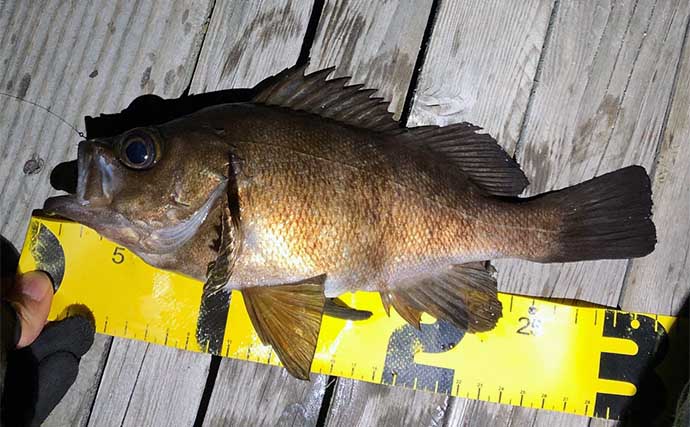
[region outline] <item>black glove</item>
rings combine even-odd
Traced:
[[[74,382],[77,376],[80,359],[92,345],[95,331],[92,317],[85,315],[77,315],[46,325],[36,340],[28,346],[19,350],[15,349],[21,335],[21,324],[14,308],[4,300],[0,306],[2,329],[0,348],[0,381],[0,393],[2,397],[1,411],[2,425],[11,426],[40,425],[59,402]],[[2,238],[2,267],[12,268],[12,263],[7,263],[7,257],[17,253],[7,246],[7,241]],[[13,271],[17,271],[15,262]]]

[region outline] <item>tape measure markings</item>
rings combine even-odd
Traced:
[[[677,320],[667,316],[631,314],[589,305],[569,305],[559,301],[500,294],[499,299],[507,309],[495,329],[487,333],[469,334],[425,315],[419,331],[408,325],[395,313],[389,318],[384,314],[379,296],[368,292],[342,296],[343,301],[350,306],[375,312],[370,320],[354,322],[324,317],[312,371],[367,381],[501,403],[618,419],[640,379],[638,370],[627,377],[621,377],[617,367],[648,362],[654,344],[668,339],[667,331]],[[64,317],[74,303],[90,307],[103,333],[130,338],[141,337],[145,341],[198,352],[206,352],[276,366],[281,366],[271,347],[262,344],[251,326],[241,294],[234,291],[228,299],[226,325],[216,347],[211,348],[209,339],[200,344],[196,329],[203,300],[203,284],[175,274],[153,269],[126,249],[108,241],[87,227],[53,219],[33,218],[20,263],[23,272],[35,268],[38,261],[31,253],[38,241],[51,232],[64,259],[64,276],[51,311],[51,318]],[[78,262],[89,258],[89,263]]]

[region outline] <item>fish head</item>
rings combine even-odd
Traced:
[[[205,132],[203,128],[178,126],[134,128],[116,137],[81,141],[78,148],[76,193],[47,199],[44,206],[45,211],[83,224],[94,229],[102,235],[126,247],[147,260],[160,258],[160,255],[173,253],[194,237],[213,209],[226,193],[229,169],[229,154],[226,145],[211,132]]]

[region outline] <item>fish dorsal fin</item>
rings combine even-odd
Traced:
[[[262,104],[287,108],[310,113],[356,127],[383,133],[394,137],[420,149],[429,150],[455,164],[478,186],[488,194],[500,196],[516,196],[527,186],[528,181],[518,164],[504,151],[490,135],[477,133],[481,128],[468,123],[459,123],[443,127],[435,126],[425,126],[413,128],[403,128],[388,110],[389,104],[381,98],[371,97],[376,89],[364,89],[364,85],[348,85],[350,77],[326,79],[336,68],[332,67],[305,75],[307,64],[286,69],[256,88],[258,92],[252,101]]]
[[[483,332],[492,329],[502,315],[502,306],[497,297],[496,281],[491,272],[480,262],[450,266],[442,272],[419,280],[412,284],[397,287],[393,290],[381,292],[382,300],[388,313],[391,306],[409,323],[418,328],[422,312],[426,312],[438,319],[444,320],[459,328],[474,332]]]
[[[442,127],[436,126],[426,126],[404,129],[400,129],[390,132],[400,139],[420,150],[427,150],[442,157],[458,166],[475,184],[488,194],[499,196],[516,196],[522,192],[529,182],[517,162],[510,157],[490,135],[477,133],[481,128],[469,123],[463,122]]]
[[[300,379],[308,380],[312,362],[315,351],[325,303],[324,288],[325,274],[299,283],[274,286],[261,286],[244,289],[242,292],[249,316],[254,327],[261,340],[265,344],[270,344],[289,373]]]
[[[351,77],[344,77],[327,80],[328,76],[334,71],[335,66],[305,75],[307,64],[286,69],[272,78],[268,84],[261,88],[252,101],[263,104],[283,107],[298,111],[303,111],[346,124],[361,128],[382,132],[401,128],[399,122],[394,119],[392,113],[388,112],[389,103],[378,97],[370,97],[377,91],[373,89],[365,89],[363,85],[348,85]]]

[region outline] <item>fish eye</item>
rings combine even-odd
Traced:
[[[158,153],[157,146],[149,135],[142,132],[136,132],[124,138],[121,144],[120,153],[120,159],[125,166],[135,169],[141,170],[151,168],[157,159]]]

